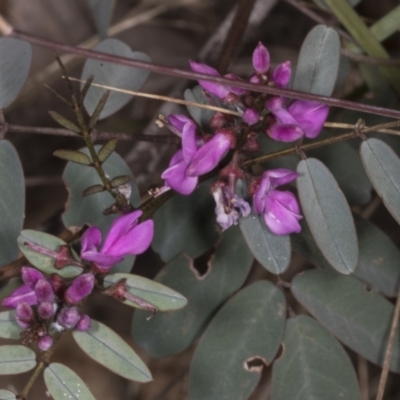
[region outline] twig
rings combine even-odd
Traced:
[[[383,367],[382,372],[380,379],[376,400],[383,400],[383,397],[390,366],[390,362],[391,360],[396,332],[399,321],[400,313],[400,291],[398,295],[395,308],[389,337],[387,345]]]
[[[368,368],[368,364],[366,359],[359,355],[357,356],[358,362],[358,367],[359,383],[361,395],[361,400],[368,400],[370,399],[369,394],[369,383]]]
[[[108,54],[72,46],[46,39],[20,31],[14,30],[9,36],[18,38],[40,46],[58,51],[76,54],[85,57],[119,64],[142,69],[157,73],[186,79],[197,80],[204,80],[229,86],[232,86],[232,80],[223,77],[207,75],[170,67]],[[344,108],[394,118],[400,118],[400,111],[340,99],[317,95],[309,93],[283,89],[266,85],[259,85],[244,81],[235,81],[235,86],[247,90],[264,93],[277,96],[282,96],[297,99],[317,102],[331,106]]]

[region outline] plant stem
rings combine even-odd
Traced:
[[[230,86],[232,85],[232,80],[218,76],[214,76],[197,73],[190,71],[131,59],[72,46],[49,40],[27,33],[21,31],[13,30],[9,36],[21,39],[40,46],[63,52],[75,54],[85,57],[147,70],[153,72],[186,79],[197,80],[203,80]],[[278,88],[266,85],[259,85],[244,81],[235,81],[235,87],[257,92],[266,93],[272,95],[317,102],[325,104],[330,106],[343,108],[400,119],[400,111],[396,110],[339,99],[302,92]]]
[[[382,372],[380,379],[376,400],[383,400],[383,397],[390,366],[390,364],[396,333],[397,327],[399,323],[400,311],[400,291],[399,291],[394,311],[390,333],[387,345],[383,367]]]
[[[358,137],[359,133],[370,133],[375,132],[381,129],[392,128],[400,125],[400,119],[399,121],[389,122],[391,123],[382,124],[371,127],[366,127],[359,130],[359,132],[354,131],[333,137],[307,144],[301,146],[301,150],[305,152],[321,147],[338,143],[340,142]],[[249,166],[265,162],[274,159],[298,153],[299,147],[294,146],[290,148],[274,152],[269,154],[245,161],[244,164],[245,166]]]

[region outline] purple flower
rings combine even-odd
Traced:
[[[252,57],[252,61],[254,70],[259,74],[263,74],[267,73],[270,67],[270,56],[268,51],[266,47],[260,42],[259,42],[254,51]]]
[[[304,136],[308,138],[313,138],[317,137],[323,127],[329,112],[329,107],[319,103],[300,100],[295,101],[286,109],[283,103],[283,99],[276,97],[268,100],[266,106],[275,117],[275,121],[267,130],[267,134],[273,139],[285,142],[289,142],[294,141]]]
[[[258,122],[259,120],[260,115],[258,111],[257,111],[253,108],[247,108],[243,113],[242,118],[243,122],[251,126]]]
[[[215,200],[216,204],[215,210],[217,223],[220,225],[223,231],[227,229],[231,226],[237,224],[240,217],[243,216],[245,217],[249,215],[251,211],[250,205],[244,200],[235,194],[231,192],[227,186],[217,186],[213,191],[212,189],[212,194]]]
[[[30,305],[25,302],[21,301],[22,302],[19,302],[16,308],[16,320],[19,325],[23,328],[25,328],[29,327],[34,318],[34,314],[32,309]]]
[[[53,340],[51,336],[49,335],[45,335],[38,340],[38,346],[41,351],[46,351],[50,349],[53,343]]]
[[[233,139],[231,134],[222,130],[218,131],[207,143],[203,144],[201,139],[196,134],[196,125],[191,119],[182,126],[182,149],[175,153],[170,162],[168,167],[161,176],[165,181],[165,186],[169,187],[181,194],[187,195],[193,192],[197,185],[198,181],[198,176],[205,174],[215,168],[226,153],[232,146]]]
[[[79,320],[75,327],[76,330],[83,332],[89,330],[91,326],[91,320],[89,316],[87,315],[82,315]]]
[[[22,267],[21,275],[23,280],[24,284],[15,290],[7,297],[2,300],[1,305],[8,308],[17,308],[19,303],[23,302],[31,306],[38,304],[38,299],[36,291],[35,293],[35,288],[38,282],[42,281],[46,282],[44,275],[36,269],[29,267]],[[39,296],[42,292],[41,291],[42,282],[38,287]]]
[[[246,91],[243,89],[237,88],[225,85],[207,81],[199,80],[199,84],[208,92],[214,95],[220,99],[227,102],[231,102],[231,100],[234,100],[236,95],[241,95]],[[195,72],[204,74],[212,76],[221,76],[219,72],[215,69],[205,64],[198,63],[190,60],[189,62],[191,69]],[[227,74],[223,76],[228,79],[237,80],[242,80],[234,74]]]
[[[67,308],[69,307],[65,307],[60,310],[60,311],[57,318],[57,323],[63,327],[69,329],[70,329],[74,328],[80,319],[81,317],[79,313],[75,307]]]
[[[71,285],[66,291],[64,295],[64,299],[67,304],[72,305],[76,305],[80,303],[83,299],[91,293],[94,287],[94,275],[90,273],[86,273],[79,276],[73,281]]]
[[[255,212],[259,214],[264,214],[265,223],[274,234],[280,235],[284,235],[295,232],[300,232],[301,227],[298,221],[302,218],[300,212],[298,203],[295,197],[291,192],[275,190],[276,187],[286,184],[294,180],[298,175],[297,173],[286,169],[275,169],[264,172],[261,181],[253,197],[253,203]]]
[[[272,79],[276,86],[280,88],[286,88],[290,80],[291,76],[291,61],[287,61],[283,63],[278,65],[274,70],[272,74]]]
[[[142,214],[142,211],[135,211],[117,218],[113,222],[100,251],[98,249],[102,239],[100,230],[95,227],[89,228],[84,234],[81,239],[82,248],[81,249],[81,257],[86,260],[94,262],[100,268],[102,272],[106,272],[114,265],[124,259],[124,256],[141,254],[148,248],[152,240],[154,232],[154,224],[151,219],[139,224],[138,220]]]

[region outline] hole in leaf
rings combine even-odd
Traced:
[[[246,371],[250,372],[261,373],[264,367],[268,365],[268,363],[263,357],[259,356],[252,356],[247,359],[244,363],[244,367]]]
[[[214,249],[211,249],[205,253],[194,260],[191,264],[191,268],[193,271],[197,279],[202,280],[208,275],[211,269],[211,261],[214,255]]]

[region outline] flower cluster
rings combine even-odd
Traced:
[[[83,273],[74,279],[69,281],[56,274],[52,274],[47,278],[39,271],[30,267],[22,267],[22,279],[24,283],[1,302],[1,305],[8,308],[15,309],[16,321],[24,330],[21,337],[23,343],[28,345],[37,340],[40,350],[47,351],[53,344],[52,333],[66,329],[75,329],[79,331],[87,331],[91,325],[89,316],[80,314],[78,308],[82,301],[95,289],[96,275],[107,273],[113,265],[123,260],[124,256],[139,254],[145,251],[151,243],[154,229],[152,220],[148,220],[142,223],[137,222],[143,212],[136,211],[115,219],[108,233],[101,250],[97,250],[101,241],[101,234],[99,228],[91,227],[85,232],[81,239],[81,258],[90,261],[90,265],[81,264],[81,266],[90,272]],[[63,268],[73,262],[79,264],[78,260],[70,259],[72,252],[66,250],[66,245],[60,246],[59,252],[55,252],[37,245],[30,245],[31,249],[54,258],[54,265],[59,265],[61,257]],[[122,282],[119,290],[123,294],[121,300],[129,297]]]
[[[296,173],[285,169],[278,169],[267,171],[260,177],[254,177],[243,168],[242,158],[245,152],[258,151],[260,147],[256,136],[262,133],[275,140],[286,142],[290,142],[305,138],[313,139],[319,135],[328,116],[329,108],[325,105],[309,101],[291,101],[283,97],[272,97],[262,93],[253,92],[235,87],[235,83],[242,79],[232,74],[228,74],[223,77],[233,80],[231,85],[199,80],[201,86],[212,103],[217,98],[229,107],[235,107],[241,116],[240,119],[219,112],[215,113],[209,124],[212,132],[204,132],[189,118],[183,115],[170,115],[166,124],[169,129],[180,137],[182,146],[171,159],[169,166],[162,175],[165,182],[161,192],[171,188],[183,195],[191,194],[195,190],[200,176],[210,172],[220,164],[225,164],[219,172],[219,178],[210,190],[217,204],[215,210],[218,224],[224,230],[237,223],[241,216],[246,217],[251,213],[250,203],[236,194],[236,184],[239,179],[246,181],[248,189],[247,194],[253,201],[253,209],[255,213],[263,215],[267,226],[274,234],[283,235],[300,231],[299,221],[301,217],[298,202],[293,193],[275,189],[289,183],[298,177]],[[260,85],[267,85],[285,89],[289,84],[292,72],[290,61],[284,62],[271,69],[269,52],[263,44],[259,42],[252,55],[253,72],[247,81]],[[213,76],[220,76],[217,70],[207,65],[190,61],[190,67],[195,72]],[[230,150],[232,157],[225,157]]]

